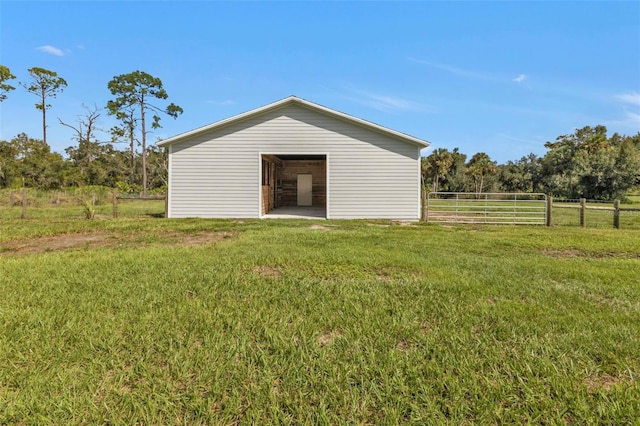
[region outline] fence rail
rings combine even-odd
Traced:
[[[550,205],[552,208],[561,209],[570,209],[579,210],[579,221],[581,227],[587,227],[587,212],[588,210],[612,212],[613,220],[613,228],[620,229],[620,218],[622,212],[640,212],[640,208],[632,207],[620,207],[620,200],[614,200],[612,207],[606,206],[599,206],[589,205],[587,200],[584,198],[577,200],[555,200],[549,196]],[[589,201],[589,203],[593,203],[596,201]]]
[[[603,205],[608,202],[582,199],[571,200],[554,198],[541,193],[480,193],[431,192],[423,196],[423,220],[434,223],[489,224],[539,224],[567,226],[613,227],[619,229],[622,223],[625,228],[636,229],[640,228],[640,207],[632,206],[621,206],[620,200],[616,200],[608,206]],[[569,211],[576,211],[578,215],[572,215]]]
[[[427,222],[442,223],[499,224],[538,224],[543,225],[547,223],[547,198],[545,194],[537,193],[464,193],[442,192],[432,192],[427,195],[425,218]]]
[[[119,205],[120,201],[132,200],[137,201],[155,201],[164,200],[164,210],[163,217],[167,217],[168,212],[167,195],[157,196],[138,196],[124,195],[126,196],[119,195],[118,191],[114,190],[112,194],[112,214],[113,218],[118,218],[119,212]]]

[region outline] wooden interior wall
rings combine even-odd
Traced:
[[[266,214],[271,210],[276,207],[276,173],[278,160],[274,157],[266,155],[262,157],[263,176],[265,171],[265,166],[269,169],[267,182],[263,181],[263,177],[261,175],[262,189],[261,206],[262,214]]]
[[[315,207],[326,207],[326,160],[284,160],[278,168],[277,184],[278,190],[276,206],[297,206],[297,174],[312,174],[312,205]]]

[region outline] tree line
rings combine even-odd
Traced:
[[[66,88],[68,83],[54,72],[40,68],[30,68],[30,81],[19,84],[37,97],[36,108],[42,112],[43,138],[38,140],[21,133],[10,141],[0,141],[0,188],[22,186],[50,189],[72,186],[99,185],[140,191],[146,194],[147,189],[163,189],[167,184],[167,160],[165,152],[155,145],[147,146],[148,130],[160,127],[161,114],[176,118],[184,111],[173,103],[159,108],[150,101],[166,100],[168,96],[160,79],[140,71],[115,76],[106,86],[114,97],[103,109],[82,105],[84,111],[73,124],[59,120],[60,124],[73,130],[76,145],[65,148],[67,158],[50,150],[46,140],[46,111],[52,106],[47,102]],[[640,186],[640,132],[632,137],[616,134],[609,137],[605,125],[587,126],[545,144],[547,151],[541,158],[533,153],[516,160],[499,165],[484,152],[477,153],[469,158],[457,149],[438,148],[421,160],[422,183],[425,190],[437,192],[542,192],[559,197],[609,200],[623,197],[626,192]],[[103,110],[117,119],[119,124],[109,129],[110,142],[98,141],[99,119]],[[0,65],[0,103],[16,88],[7,83],[16,78],[7,67]],[[113,146],[120,141],[129,147],[121,151]]]
[[[67,82],[54,71],[38,67],[27,69],[29,80],[18,84],[37,97],[36,109],[42,112],[42,140],[34,139],[25,134],[18,135],[10,141],[0,141],[0,188],[21,185],[40,188],[57,188],[65,186],[98,185],[131,188],[139,187],[144,196],[149,190],[166,184],[166,155],[155,147],[148,147],[147,141],[150,129],[160,128],[161,113],[176,119],[184,110],[173,103],[160,107],[153,102],[167,99],[168,95],[160,79],[141,70],[115,76],[106,86],[114,98],[104,106],[107,113],[115,117],[119,124],[109,130],[111,137],[109,142],[99,141],[96,133],[103,130],[98,127],[101,109],[84,105],[85,113],[72,124],[58,119],[61,125],[71,128],[78,145],[65,149],[69,159],[51,151],[47,142],[47,112],[51,107],[50,100],[57,97],[68,86]],[[11,91],[16,88],[8,83],[16,78],[8,67],[0,64],[0,102],[5,101]],[[128,152],[115,149],[113,144],[121,142],[128,143]]]
[[[606,126],[599,125],[594,127],[587,126],[576,130],[573,134],[558,136],[555,141],[544,144],[547,152],[541,157],[532,153],[515,161],[509,161],[505,164],[498,164],[485,153],[477,153],[469,159],[456,148],[451,151],[441,148],[434,150],[429,156],[422,158],[422,179],[425,190],[436,192],[540,192],[559,197],[571,199],[584,198],[598,200],[624,199],[626,193],[640,186],[640,132],[633,136],[623,136],[616,133],[608,138]]]
[[[67,158],[56,152],[51,152],[50,147],[41,139],[32,138],[23,133],[8,141],[0,141],[0,188],[17,188],[22,186],[40,189],[58,189],[66,187],[80,187],[92,185],[116,188],[123,192],[143,192],[142,170],[143,165],[141,152],[135,152],[132,158],[129,152],[114,148],[112,144],[80,139],[77,145],[73,145],[65,149]],[[167,156],[163,149],[151,144],[147,149],[145,160],[147,171],[147,190],[165,191],[167,183]]]

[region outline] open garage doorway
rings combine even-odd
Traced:
[[[261,217],[276,218],[327,218],[327,154],[260,154],[261,166]]]

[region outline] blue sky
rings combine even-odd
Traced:
[[[50,102],[48,136],[51,148],[59,152],[73,144],[71,131],[58,124],[58,118],[71,123],[82,113],[81,103],[103,107],[111,97],[106,84],[116,75],[142,70],[162,79],[170,101],[184,107],[184,114],[176,120],[166,117],[151,139],[168,137],[294,95],[432,142],[432,148],[458,148],[469,156],[482,151],[501,163],[532,153],[545,154],[544,143],[583,126],[603,124],[612,132],[630,135],[640,131],[640,2],[482,2],[362,2],[333,2],[102,1],[0,1],[0,63],[10,68],[20,81],[27,81],[27,69],[36,66],[54,70],[68,82],[68,89]],[[37,98],[18,86],[0,106],[0,139],[7,141],[22,131],[41,139],[41,116],[34,106]],[[103,111],[100,126],[108,130],[115,122]]]

